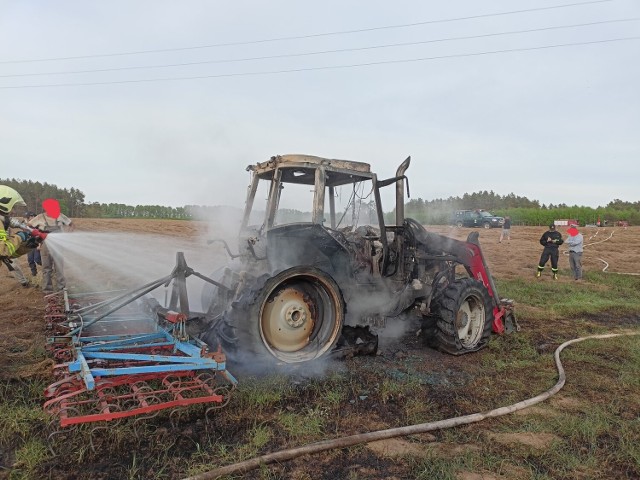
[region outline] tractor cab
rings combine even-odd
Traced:
[[[245,231],[249,223],[256,218],[254,203],[256,196],[266,191],[267,204],[260,229],[266,231],[282,224],[304,222],[322,225],[332,229],[357,226],[363,222],[377,224],[382,215],[378,193],[375,189],[376,175],[371,172],[369,164],[361,162],[327,159],[306,155],[284,155],[273,157],[268,161],[246,167],[253,174],[249,188],[241,230]]]
[[[310,256],[326,264],[326,256],[333,257],[336,252],[344,249],[344,245],[351,244],[366,260],[368,273],[380,274],[380,264],[386,259],[390,241],[394,242],[393,226],[389,232],[385,225],[379,188],[398,183],[402,186],[403,175],[409,163],[409,158],[402,165],[397,176],[380,182],[368,163],[324,158],[306,155],[284,155],[271,157],[268,161],[246,167],[252,175],[240,231],[241,244],[249,245],[250,250],[259,258],[270,259],[273,264],[271,270],[309,262]],[[255,199],[267,198],[264,211],[257,209]],[[403,198],[400,192],[397,211],[402,212]]]

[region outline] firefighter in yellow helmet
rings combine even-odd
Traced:
[[[11,258],[15,258],[27,253],[38,245],[39,239],[23,231],[19,231],[14,234],[9,234],[10,216],[15,206],[27,206],[20,194],[12,188],[4,185],[0,185],[0,259],[9,266]]]

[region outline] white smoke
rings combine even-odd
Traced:
[[[189,239],[149,234],[125,233],[75,232],[51,234],[46,238],[47,245],[52,254],[62,265],[68,290],[75,293],[98,292],[106,292],[124,289],[134,289],[163,278],[171,274],[176,264],[176,254],[183,251],[188,266],[207,277],[226,260],[218,246],[207,245],[204,239]],[[192,275],[187,278],[187,287],[190,305],[194,310],[201,310],[200,293],[204,285],[204,281]],[[163,306],[171,288],[171,284],[166,287],[161,287],[151,293]]]

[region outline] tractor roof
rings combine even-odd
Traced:
[[[295,154],[273,156],[267,161],[248,166],[247,170],[252,171],[261,179],[268,180],[272,179],[276,170],[281,170],[281,181],[285,183],[307,184],[313,185],[315,181],[315,171],[322,167],[326,174],[326,185],[332,187],[375,178],[375,174],[371,173],[369,163],[344,160],[322,158],[315,156]]]

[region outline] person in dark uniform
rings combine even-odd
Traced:
[[[549,224],[549,228],[541,237],[539,242],[544,248],[537,268],[536,277],[540,277],[545,267],[545,265],[550,258],[551,261],[551,270],[555,281],[557,279],[559,252],[559,246],[563,244],[564,242],[560,233],[556,231],[555,223]]]
[[[41,256],[39,247],[28,252],[27,257],[28,255],[28,264],[30,268],[32,276],[37,276],[37,265],[42,266]],[[25,215],[25,219],[28,221],[35,217],[35,213],[31,212],[27,212]]]

